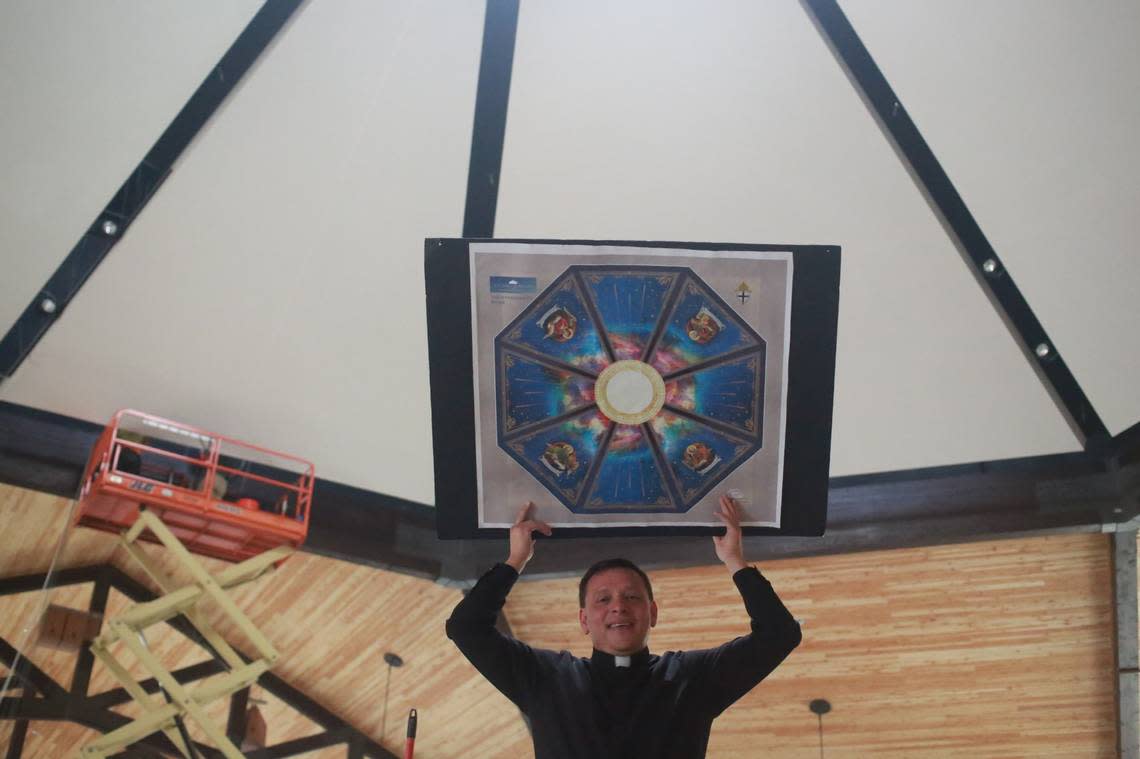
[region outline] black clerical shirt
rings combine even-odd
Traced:
[[[651,655],[646,649],[629,657],[628,666],[616,666],[614,656],[595,650],[589,659],[531,647],[495,630],[496,618],[519,574],[509,565],[499,564],[486,573],[456,608],[447,623],[447,634],[475,667],[529,718],[537,759],[692,759],[705,756],[712,720],[761,681],[801,642],[800,628],[767,581],[754,567],[743,568],[733,575],[751,621],[751,633],[712,649]]]

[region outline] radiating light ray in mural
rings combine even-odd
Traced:
[[[577,374],[569,369],[515,350],[504,350],[499,365],[500,383],[506,390],[504,402],[499,409],[501,425],[506,435],[513,435],[536,424],[548,423],[565,415],[572,415],[594,404],[594,381],[593,377]]]

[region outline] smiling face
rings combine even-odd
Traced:
[[[656,625],[657,617],[657,605],[649,600],[646,585],[635,571],[622,568],[611,568],[599,572],[591,577],[586,587],[585,606],[578,611],[582,630],[591,637],[595,649],[613,655],[630,655],[646,647],[650,628]]]

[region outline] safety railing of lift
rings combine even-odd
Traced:
[[[219,471],[293,492],[296,496],[296,520],[308,524],[314,474],[313,465],[306,460],[222,435],[212,434],[199,429],[141,412],[126,409],[116,412],[105,458],[110,457],[111,471],[118,471],[121,449],[126,448],[138,452],[148,452],[163,458],[182,462],[205,471],[205,477],[200,487],[191,488],[150,478],[140,473],[130,475],[165,487],[176,488],[187,493],[211,495]],[[124,416],[140,419],[143,424],[190,437],[208,444],[208,456],[204,458],[186,455],[120,437],[121,423]],[[238,448],[250,450],[303,466],[294,484],[288,481],[274,479],[220,463],[221,445],[224,441]]]

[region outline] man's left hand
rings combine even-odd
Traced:
[[[717,518],[726,524],[726,530],[724,536],[714,536],[713,541],[717,557],[724,563],[731,573],[735,574],[739,570],[747,566],[743,558],[742,531],[740,526],[741,516],[739,504],[732,498],[726,494],[719,498],[719,509],[716,513]]]

